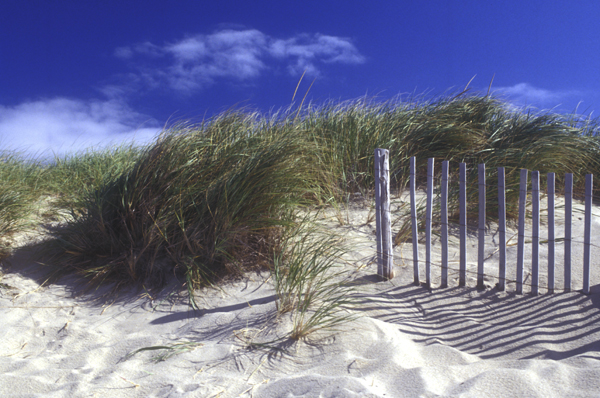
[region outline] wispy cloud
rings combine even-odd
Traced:
[[[144,42],[115,49],[114,56],[122,60],[133,69],[128,73],[120,75],[110,84],[99,84],[98,90],[106,96],[106,100],[80,100],[60,97],[28,101],[12,106],[0,106],[0,149],[15,149],[46,156],[90,148],[98,148],[133,140],[142,143],[148,142],[158,134],[162,128],[156,121],[137,112],[127,105],[127,99],[135,92],[156,89],[167,89],[178,94],[192,94],[221,81],[247,83],[263,75],[281,70],[297,77],[306,70],[308,75],[319,76],[326,64],[359,64],[365,61],[350,39],[318,34],[303,34],[288,38],[274,38],[257,30],[223,29],[211,34],[191,35],[174,42],[159,44]]]
[[[359,64],[365,62],[365,58],[360,54],[352,43],[347,39],[332,36],[320,35],[308,35],[305,34],[285,40],[276,40],[269,46],[270,54],[280,59],[291,61],[288,67],[290,74],[295,75],[301,74],[305,70],[309,73],[315,75],[319,74],[317,67],[317,63],[332,63]]]
[[[493,92],[507,99],[515,105],[519,107],[529,107],[531,106],[542,109],[553,108],[562,105],[563,101],[568,101],[581,94],[577,91],[571,90],[554,91],[536,87],[528,83],[519,83],[512,86],[502,87],[498,87]]]
[[[119,101],[87,101],[59,98],[26,102],[12,107],[0,106],[0,148],[20,150],[44,156],[50,156],[54,153],[60,154],[90,148],[100,148],[115,143],[134,140],[139,143],[147,143],[160,132],[160,128],[156,122],[132,110]]]
[[[281,65],[292,75],[298,76],[306,70],[307,74],[315,76],[320,75],[323,64],[359,64],[365,62],[365,57],[361,55],[350,39],[346,38],[316,34],[302,34],[289,38],[275,38],[256,30],[222,30],[211,34],[201,34],[189,36],[173,43],[158,45],[148,42],[115,49],[115,56],[127,60],[136,70],[137,83],[143,82],[146,87],[166,86],[180,93],[193,93],[215,83],[220,80],[239,81],[250,81]]]

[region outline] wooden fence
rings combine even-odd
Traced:
[[[378,267],[378,275],[388,279],[393,278],[393,262],[389,186],[389,151],[384,149],[375,149],[375,181]],[[532,252],[531,277],[532,294],[538,294],[540,269],[539,258],[540,232],[540,175],[538,171],[533,171],[531,192],[532,206]],[[467,226],[466,163],[459,164],[459,286],[466,286],[467,260]],[[498,231],[499,239],[498,290],[505,290],[506,282],[506,227],[505,170],[502,166],[498,170]],[[528,179],[528,170],[522,169],[520,173],[520,185],[518,227],[516,289],[517,294],[522,294],[524,281],[525,223]],[[478,206],[478,249],[477,288],[484,288],[485,233],[486,227],[486,191],[485,164],[478,164],[479,201]],[[440,192],[441,200],[441,232],[441,287],[448,287],[448,161],[442,161],[442,167]],[[548,218],[548,293],[555,291],[555,173],[547,173]],[[571,291],[572,204],[573,174],[565,174],[565,227],[564,248],[564,291]],[[583,293],[590,294],[590,264],[592,196],[593,175],[587,174],[585,182],[584,251],[583,260]],[[425,271],[427,287],[431,288],[431,264],[432,250],[431,246],[434,175],[434,158],[428,159],[426,209],[425,220],[426,248]],[[416,193],[416,160],[413,156],[410,160],[410,196],[412,231],[414,283],[419,284],[419,272],[418,229]]]

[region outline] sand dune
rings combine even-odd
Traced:
[[[199,311],[190,310],[185,298],[166,291],[156,298],[134,290],[126,291],[114,302],[97,300],[109,287],[88,295],[76,297],[78,290],[72,276],[57,284],[41,289],[33,278],[36,271],[25,249],[4,265],[4,287],[0,289],[0,397],[415,397],[453,396],[468,397],[600,397],[600,271],[599,267],[600,225],[595,217],[592,256],[592,295],[577,292],[545,294],[545,246],[541,250],[542,273],[540,295],[516,295],[514,283],[508,283],[506,293],[495,290],[497,270],[497,237],[492,226],[487,242],[486,281],[489,287],[483,292],[475,289],[476,274],[469,273],[468,288],[457,288],[457,272],[451,271],[449,289],[414,286],[410,245],[395,248],[396,278],[383,283],[376,279],[374,222],[367,224],[368,208],[353,208],[342,213],[349,223],[341,226],[330,218],[328,222],[351,242],[350,266],[356,266],[357,304],[352,310],[361,317],[332,331],[316,332],[300,343],[284,339],[267,347],[249,347],[248,341],[266,342],[286,335],[290,320],[284,317],[277,319],[274,291],[266,273],[252,274],[243,280],[198,292]],[[144,351],[127,358],[128,354],[140,348],[185,342],[193,342],[193,349],[155,363],[152,358],[166,351]],[[581,244],[573,245],[573,289],[581,289]],[[476,236],[469,237],[469,271],[476,271]],[[557,245],[557,287],[562,287],[562,244]],[[509,280],[514,274],[516,246],[508,248]],[[584,228],[575,221],[574,236],[581,242]],[[452,244],[451,261],[458,259],[458,244]],[[439,267],[433,267],[434,287],[439,284]],[[435,260],[439,260],[439,245],[436,241]]]

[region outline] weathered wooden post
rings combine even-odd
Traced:
[[[427,177],[427,188],[426,211],[426,284],[427,288],[431,288],[431,250],[432,220],[434,173],[434,158],[428,158]]]
[[[484,289],[484,270],[485,248],[485,235],[486,213],[486,191],[485,168],[485,164],[479,164],[478,167],[479,212],[478,233],[478,261],[477,284],[477,289]]]
[[[414,284],[418,285],[420,284],[419,275],[419,263],[418,240],[418,224],[416,204],[416,157],[410,157],[410,191],[411,213],[412,230],[413,250],[414,281]]]
[[[518,232],[517,264],[516,287],[516,294],[523,294],[524,261],[524,238],[525,240],[524,231],[525,227],[526,205],[527,189],[528,169],[521,169],[520,174],[520,184],[519,207]]]
[[[376,183],[380,188],[376,188],[376,201],[379,197],[379,205],[376,204],[376,210],[379,209],[380,223],[380,231],[377,232],[378,237],[381,241],[381,265],[378,264],[378,274],[384,278],[391,279],[394,277],[393,263],[393,251],[391,229],[390,202],[390,189],[389,166],[389,151],[385,149],[376,149],[375,158],[380,170],[376,171],[376,178],[378,176]]]
[[[572,246],[571,242],[572,236],[572,200],[573,178],[573,174],[568,172],[565,176],[565,229],[564,252],[564,290],[568,292],[571,290],[571,250]]]
[[[587,173],[585,183],[585,200],[584,233],[584,247],[583,292],[585,294],[590,294],[590,266],[591,244],[591,217],[592,213],[593,187],[593,175]]]
[[[498,224],[499,234],[499,281],[498,288],[501,292],[505,290],[506,272],[506,211],[505,188],[505,167],[498,167],[498,196],[499,220]]]
[[[548,213],[548,293],[554,293],[555,283],[555,173],[548,173],[547,178]]]
[[[380,180],[381,176],[380,159],[380,153],[379,149],[376,149],[374,155],[374,168],[375,176],[374,174],[375,184],[375,194],[376,216],[376,232],[377,254],[377,275],[383,275],[383,262],[382,255],[383,251],[382,247],[381,224],[381,187]]]
[[[539,291],[539,249],[540,207],[540,184],[539,171],[533,171],[532,174],[532,292],[533,295],[537,295]]]
[[[459,216],[460,230],[459,232],[460,236],[460,254],[459,277],[459,286],[466,286],[466,259],[467,255],[466,250],[467,222],[466,190],[466,163],[460,163],[459,168],[459,208],[460,212]]]
[[[441,287],[444,288],[448,287],[448,185],[449,163],[448,161],[443,161],[442,166],[441,200],[441,243],[442,247],[441,256],[442,265],[441,276]]]

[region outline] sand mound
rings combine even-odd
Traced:
[[[353,209],[344,214],[348,222],[344,227],[332,221],[332,225],[352,242],[354,265],[359,269],[356,313],[362,316],[334,331],[317,332],[301,342],[282,340],[265,347],[249,347],[248,342],[281,338],[289,328],[289,319],[276,317],[274,289],[265,274],[251,274],[244,280],[198,293],[199,311],[191,311],[184,297],[169,293],[169,289],[156,298],[131,290],[113,302],[95,300],[108,289],[75,298],[74,278],[67,278],[55,285],[39,289],[30,259],[23,255],[12,258],[12,267],[6,267],[0,290],[0,395],[4,397],[423,397],[444,396],[479,397],[600,397],[600,315],[599,268],[595,262],[592,266],[592,294],[587,296],[578,292],[519,296],[514,293],[514,284],[509,283],[507,293],[493,289],[497,262],[493,232],[488,239],[489,288],[483,291],[474,290],[476,274],[469,274],[468,288],[457,288],[457,273],[450,271],[450,288],[432,290],[412,285],[411,247],[396,247],[397,278],[387,282],[375,282],[376,265],[372,261],[375,250],[374,223],[366,223],[369,209]],[[126,357],[142,347],[178,344],[189,341],[188,350],[156,363],[152,358],[174,352],[162,350],[145,351]],[[476,270],[476,236],[470,242],[469,270]],[[574,289],[581,289],[581,271],[573,276]],[[514,265],[516,247],[509,248],[509,263]],[[574,225],[574,236],[583,236],[583,226]],[[562,286],[561,269],[557,268],[557,286]],[[439,269],[434,267],[434,283],[439,283]],[[594,244],[600,247],[600,234],[594,234]],[[592,259],[599,258],[598,247],[593,248]],[[456,244],[450,259],[458,257]],[[583,252],[574,244],[573,253]],[[574,258],[574,267],[579,267],[578,259]],[[562,255],[557,245],[557,259]]]

